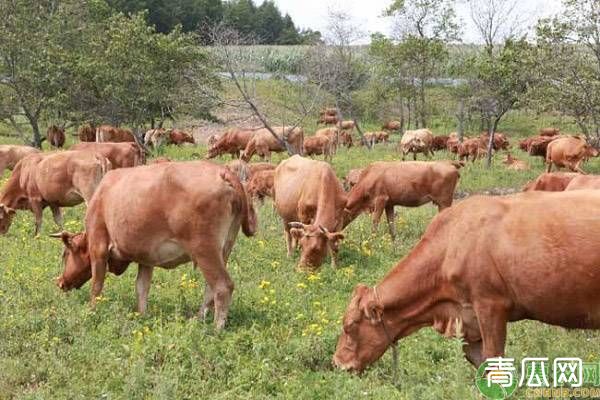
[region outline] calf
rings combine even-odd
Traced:
[[[255,198],[263,202],[265,197],[273,198],[274,176],[275,172],[274,169],[267,169],[258,171],[252,174],[248,182],[247,187],[247,191],[249,196],[254,199]]]
[[[472,162],[474,162],[479,158],[483,157],[487,153],[487,149],[479,138],[470,138],[472,139],[467,139],[462,142],[458,144],[458,148],[457,153],[459,160],[467,159],[465,160],[468,161],[469,157],[472,157]]]
[[[405,160],[405,155],[411,152],[413,153],[413,160],[416,160],[417,153],[422,153],[429,157],[433,156],[433,152],[431,148],[433,140],[433,134],[427,129],[418,129],[420,130],[406,131],[402,137],[398,147],[400,152],[402,153],[402,160]]]
[[[47,130],[46,136],[47,140],[51,147],[58,148],[63,148],[65,141],[65,132],[64,128],[55,125],[51,125]]]
[[[345,210],[344,228],[346,226],[364,211],[373,211],[373,230],[376,230],[383,211],[385,210],[391,237],[395,237],[394,216],[394,206],[417,207],[427,203],[432,202],[437,205],[439,211],[451,206],[455,188],[459,178],[458,170],[462,165],[457,162],[376,162],[369,165],[361,174],[358,183],[350,190]]]
[[[29,146],[11,145],[0,145],[0,177],[1,177],[5,169],[13,170],[17,163],[22,159],[29,155],[33,154],[40,153],[40,150]]]
[[[181,145],[185,143],[195,144],[194,138],[189,134],[183,131],[177,129],[173,129],[168,131],[168,143],[174,145]]]
[[[402,125],[400,121],[392,120],[390,120],[383,124],[381,129],[383,130],[390,131],[398,131],[400,130]]]
[[[331,161],[333,154],[333,145],[332,141],[329,137],[317,136],[312,136],[304,139],[303,150],[305,156],[319,155],[323,155],[325,160]]]
[[[565,167],[574,172],[585,173],[580,166],[582,162],[591,156],[595,157],[598,156],[598,150],[587,144],[586,141],[577,137],[568,136],[566,137],[558,138],[549,143],[547,147],[546,162],[547,167],[546,172],[550,172],[553,164],[558,168]]]
[[[120,275],[132,261],[139,264],[136,285],[139,313],[145,313],[152,274],[155,266],[171,269],[190,260],[202,271],[206,282],[204,301],[199,314],[203,319],[213,307],[216,329],[222,329],[225,325],[234,285],[226,269],[226,264],[240,227],[246,236],[254,235],[256,227],[255,213],[239,180],[224,167],[205,161],[190,162],[172,162],[112,171],[107,174],[89,204],[85,219],[85,232],[78,234],[63,233],[55,236],[62,238],[65,248],[63,255],[64,271],[57,283],[63,291],[80,287],[91,278],[91,304],[95,304],[97,297],[101,295],[107,270]]]
[[[523,191],[564,191],[573,178],[574,178],[580,175],[576,173],[558,173],[544,173],[539,175],[535,180],[528,183],[523,187]]]
[[[330,165],[326,162],[311,160],[295,155],[280,163],[275,170],[274,183],[274,199],[276,208],[284,223],[284,229],[288,258],[298,243],[302,250],[299,264],[299,268],[315,269],[321,265],[330,251],[332,267],[336,267],[336,260],[340,241],[345,237],[340,230],[343,222],[343,212],[346,201],[346,193]]]
[[[111,163],[113,169],[133,167],[140,165],[144,163],[144,151],[135,143],[126,142],[122,143],[90,143],[84,142],[71,146],[70,150],[75,150],[91,152],[100,154],[108,159]]]
[[[338,128],[344,130],[348,130],[352,131],[355,127],[355,122],[352,120],[349,120],[345,121],[340,121],[338,124]]]
[[[338,142],[343,140],[343,136],[349,135],[349,133],[343,130],[341,132],[338,128],[332,127],[326,128],[318,129],[315,133],[314,137],[324,137],[330,139],[330,145],[332,154],[335,154],[337,151]]]
[[[600,263],[600,207],[600,191],[575,191],[558,193],[522,193],[510,196],[492,197],[473,196],[440,213],[432,220],[418,244],[372,289],[360,284],[355,289],[343,319],[343,327],[333,359],[335,365],[346,370],[362,371],[381,357],[389,346],[424,327],[432,327],[446,337],[461,336],[466,357],[476,368],[488,358],[504,356],[508,322],[528,319],[568,328],[600,329],[600,275],[597,270]]]
[[[224,154],[230,154],[234,158],[239,158],[241,153],[246,147],[251,138],[253,137],[256,131],[252,130],[233,128],[228,130],[220,136],[214,145],[208,149],[207,159],[211,159]]]
[[[33,212],[36,220],[35,235],[39,233],[42,225],[43,209],[50,206],[56,224],[62,227],[62,217],[60,207],[71,207],[90,200],[96,188],[104,175],[111,167],[109,160],[98,154],[81,151],[73,151],[69,150],[57,153],[41,154],[34,154],[26,157],[18,163],[0,195],[0,234],[5,234],[9,228],[16,209],[28,209]]]

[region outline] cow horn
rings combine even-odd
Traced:
[[[53,238],[57,238],[61,239],[62,238],[64,234],[68,234],[68,232],[64,231],[57,233],[49,234],[49,237]]]
[[[327,234],[325,235],[329,234],[329,232],[324,226],[320,225],[319,224],[319,229],[320,229],[322,233]]]

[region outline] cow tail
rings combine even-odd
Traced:
[[[241,202],[241,207],[242,219],[241,223],[242,231],[247,237],[253,236],[256,232],[257,228],[257,217],[252,203],[244,187],[238,179],[234,178],[236,176],[229,171],[223,171],[220,175],[222,179],[228,183],[238,194]]]
[[[102,156],[98,155],[96,155],[97,164],[96,175],[96,186],[98,185],[106,173],[112,169],[112,163],[106,158]]]

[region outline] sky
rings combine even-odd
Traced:
[[[383,10],[391,4],[392,0],[273,0],[283,13],[289,13],[297,25],[302,28],[309,28],[322,31],[326,31],[328,9],[346,9],[353,17],[356,23],[361,26],[366,33],[365,37],[367,42],[371,33],[379,32],[387,35],[391,34],[391,19],[380,17]],[[561,0],[521,0],[518,4],[518,14],[533,24],[540,17],[546,17],[561,11]],[[479,39],[476,31],[470,19],[470,7],[463,1],[459,1],[456,10],[457,15],[460,20],[463,33],[463,43],[478,43]],[[257,4],[263,2],[259,0]]]

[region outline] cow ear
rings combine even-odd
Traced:
[[[74,235],[66,231],[62,232],[48,235],[51,236],[49,237],[61,239],[64,244],[66,248],[72,249],[73,247],[73,240]]]
[[[374,299],[368,301],[363,311],[367,319],[371,321],[372,324],[380,323],[383,313],[383,309],[381,305],[377,303]]]
[[[291,228],[290,231],[290,233],[294,238],[298,239],[302,238],[305,234],[305,233],[304,229],[296,228]]]

